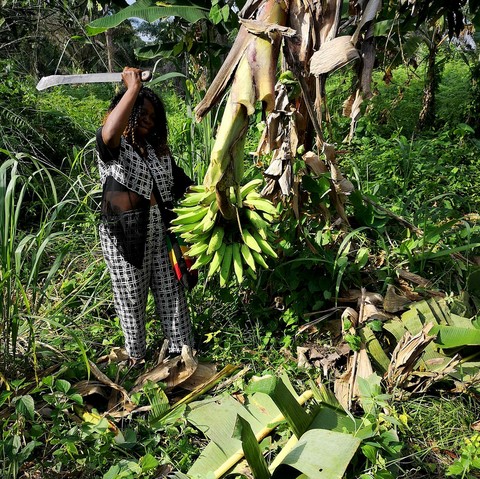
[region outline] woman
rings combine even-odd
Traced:
[[[192,331],[184,290],[174,275],[167,253],[165,217],[176,199],[182,196],[192,181],[173,161],[167,143],[167,124],[164,106],[157,95],[142,85],[140,69],[126,67],[121,75],[126,88],[113,99],[102,126],[97,132],[97,145],[101,183],[103,187],[102,206],[102,220],[99,230],[103,254],[112,280],[115,307],[125,339],[125,345],[130,364],[134,365],[143,359],[146,353],[146,339],[145,320],[148,291],[152,290],[157,315],[162,327],[164,336],[169,340],[169,353],[175,354],[180,353],[183,345],[193,346]]]

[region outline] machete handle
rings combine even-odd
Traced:
[[[151,80],[152,76],[152,72],[148,70],[144,70],[146,71],[142,71],[141,75],[141,79],[143,83],[144,82]]]

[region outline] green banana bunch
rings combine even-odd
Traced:
[[[237,221],[226,221],[219,212],[215,192],[201,185],[192,187],[177,207],[173,209],[177,216],[171,223],[171,230],[181,236],[187,243],[191,244],[188,255],[195,258],[193,269],[205,268],[207,278],[218,276],[221,287],[228,285],[229,280],[234,277],[238,283],[242,284],[247,276],[256,279],[258,267],[268,269],[268,259],[277,257],[277,253],[271,243],[272,237],[272,223],[278,214],[275,206],[256,192],[263,182],[261,179],[255,179],[230,191],[232,202],[237,208]]]

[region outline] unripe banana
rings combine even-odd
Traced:
[[[250,222],[254,228],[254,229],[258,231],[261,237],[265,240],[267,239],[268,223],[255,211],[246,208],[245,213],[247,218]]]
[[[203,232],[206,232],[212,229],[215,225],[218,209],[218,205],[216,201],[213,201],[210,205],[207,213],[204,219],[204,221],[202,221],[203,225]]]
[[[268,269],[268,265],[261,254],[256,252],[257,251],[252,250],[252,255],[255,261],[261,266],[266,269]]]
[[[225,231],[223,227],[219,226],[215,226],[211,235],[208,245],[207,253],[210,254],[214,253],[221,245],[223,240],[224,234]]]
[[[244,229],[243,228],[242,234],[243,240],[246,245],[252,250],[256,251],[261,254],[262,250],[260,246],[254,237],[248,230]]]
[[[253,257],[252,252],[249,247],[245,244],[241,244],[240,250],[245,261],[251,270],[256,271],[256,266],[255,261]]]
[[[214,227],[218,210],[218,206],[216,202],[217,201],[213,201],[208,208],[206,214],[203,218],[191,231],[193,234],[204,233],[210,230]]]
[[[263,179],[253,179],[244,185],[240,187],[240,195],[241,199],[243,199],[250,193],[263,183]]]
[[[222,287],[226,285],[230,276],[230,272],[232,263],[233,251],[232,244],[228,244],[230,245],[226,245],[220,269],[220,286]]]
[[[181,233],[180,236],[188,243],[192,244],[208,242],[210,238],[210,234],[209,232],[205,233],[200,233],[194,234],[189,231],[187,232]]]
[[[240,244],[236,242],[232,244],[232,255],[234,271],[239,285],[243,282],[244,277],[243,276],[243,265],[242,256],[240,250]]]
[[[199,226],[200,228],[201,222],[196,223],[181,224],[174,226],[170,227],[170,231],[180,234],[187,233],[194,233]],[[198,231],[201,232],[202,230]]]
[[[189,248],[188,252],[188,256],[193,257],[195,257],[202,253],[206,252],[206,251],[208,247],[208,243],[197,243]]]
[[[249,194],[243,202],[244,205],[252,207],[256,209],[272,215],[277,215],[277,210],[275,206],[268,199],[264,198],[259,195],[255,195]]]
[[[269,242],[260,237],[260,236],[257,232],[253,232],[253,236],[255,240],[261,249],[262,252],[272,257],[273,258],[277,258],[278,256],[277,254],[272,247]]]
[[[205,192],[206,190],[206,189],[205,185],[193,185],[189,186],[189,191],[196,192]]]
[[[200,204],[205,205],[209,205],[215,198],[215,191],[209,192],[203,191],[205,192],[191,193],[187,193],[179,204],[183,207],[199,205]]]
[[[255,280],[257,279],[257,275],[255,271],[251,268],[249,266],[246,270],[247,274]]]
[[[176,213],[178,217],[179,216],[186,215],[189,213],[192,213],[201,211],[205,209],[205,206],[198,204],[197,204],[190,206],[186,206],[182,205],[172,208],[172,211]]]
[[[191,267],[190,270],[195,270],[209,263],[213,258],[213,254],[210,254],[210,255],[205,252],[199,255],[196,259],[194,263]]]
[[[201,206],[192,211],[187,212],[183,211],[177,213],[177,218],[173,219],[171,222],[172,225],[188,224],[192,224],[197,223],[203,219],[206,215],[208,211],[207,207]],[[179,210],[181,209],[176,209]]]
[[[263,219],[268,223],[272,223],[275,218],[275,216],[279,213],[275,212],[277,213],[274,215],[269,214],[265,212],[263,212]]]
[[[223,258],[224,253],[226,248],[226,244],[224,242],[219,249],[215,252],[212,259],[207,273],[207,277],[212,277],[220,268]]]

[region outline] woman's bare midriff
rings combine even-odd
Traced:
[[[109,200],[113,209],[116,211],[124,212],[137,209],[142,198],[141,196],[131,192],[126,191],[122,192],[112,192]],[[156,198],[152,192],[150,199],[150,206],[157,204]]]

